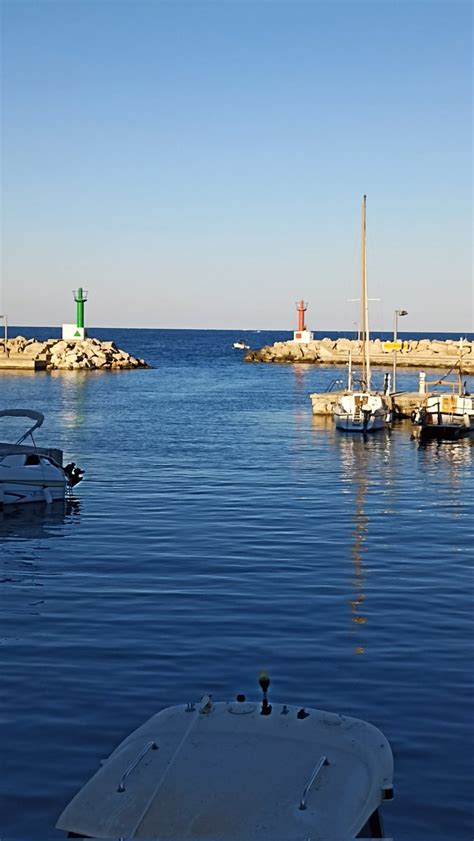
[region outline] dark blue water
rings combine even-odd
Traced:
[[[230,344],[241,334],[213,331],[98,330],[93,332],[154,364],[153,370],[106,372],[3,373],[0,380],[2,407],[30,407],[47,415],[37,443],[59,446],[87,472],[69,506],[0,513],[1,705],[1,839],[60,839],[54,825],[63,807],[118,742],[159,708],[211,692],[218,698],[254,693],[259,669],[271,671],[273,698],[359,716],[377,724],[389,738],[395,755],[395,799],[384,807],[387,834],[399,841],[470,841],[472,837],[473,718],[472,707],[473,641],[472,598],[473,492],[471,440],[418,447],[407,423],[368,440],[336,433],[330,421],[312,418],[309,392],[322,390],[337,374],[334,368],[245,364]],[[287,335],[242,333],[254,348]],[[413,389],[418,373],[398,371],[398,387]],[[33,331],[40,338],[55,334],[45,328]]]

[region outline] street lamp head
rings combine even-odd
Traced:
[[[404,316],[408,315],[408,312],[405,310],[397,310],[398,317],[399,316]]]

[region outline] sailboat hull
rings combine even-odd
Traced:
[[[384,429],[387,421],[387,410],[380,395],[363,392],[356,392],[343,395],[334,410],[334,417],[336,428],[346,432],[364,433],[373,432]]]
[[[378,431],[384,429],[386,425],[385,414],[381,415],[370,415],[367,420],[354,417],[354,416],[347,413],[339,413],[335,412],[334,416],[336,428],[342,431],[353,433],[365,433]]]

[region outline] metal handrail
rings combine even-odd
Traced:
[[[307,796],[312,786],[321,770],[325,765],[329,765],[329,762],[326,756],[322,756],[315,767],[304,789],[300,800],[299,807],[300,810],[304,810],[307,808],[306,803]]]
[[[127,778],[133,771],[144,757],[149,750],[157,750],[158,746],[155,741],[151,741],[147,743],[139,755],[128,767],[125,771],[121,778],[117,791],[121,793],[125,791],[125,782]]]
[[[341,379],[333,379],[325,389],[325,393],[329,393],[335,390],[335,387],[340,385],[344,385],[344,381]]]

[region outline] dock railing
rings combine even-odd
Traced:
[[[344,381],[340,379],[333,379],[325,389],[325,393],[330,393],[328,392],[339,390],[338,387],[343,387],[344,385]]]

